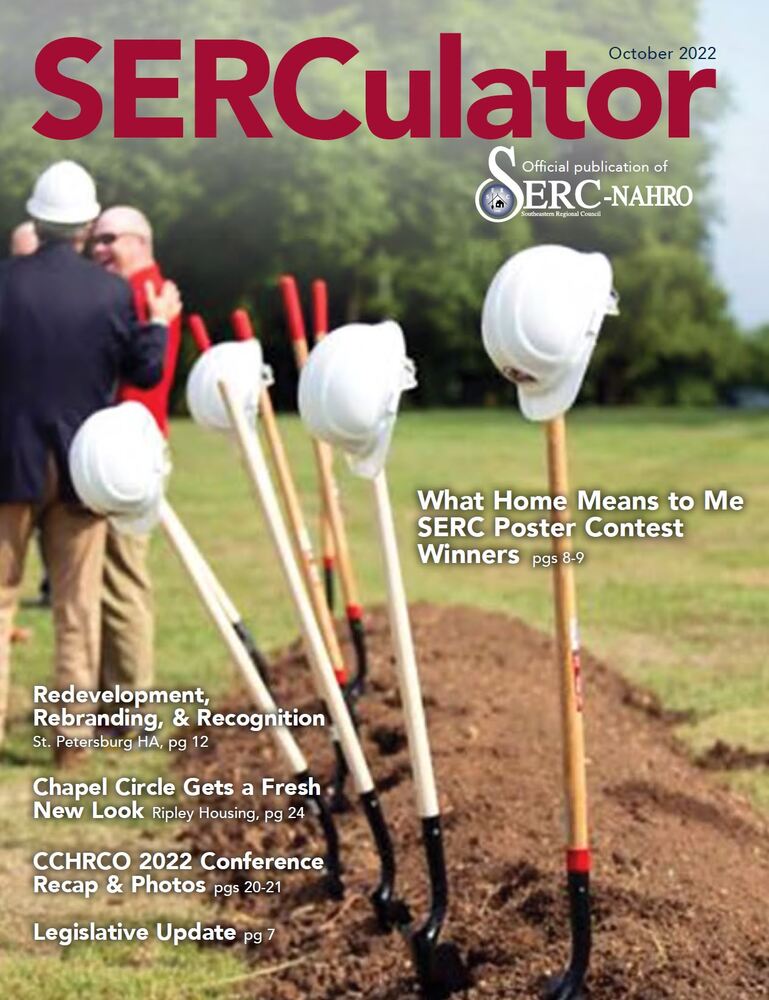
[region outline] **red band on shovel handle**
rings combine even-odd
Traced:
[[[360,605],[354,604],[350,604],[346,606],[346,614],[348,621],[360,621],[363,617],[363,609]]]
[[[294,277],[290,275],[280,276],[278,283],[282,298],[288,324],[290,338],[294,341],[306,341],[306,332],[297,285]]]
[[[192,337],[200,353],[203,353],[211,347],[211,341],[207,331],[206,326],[201,316],[197,314],[192,314],[188,316],[188,326]]]
[[[326,281],[319,279],[312,282],[311,290],[313,321],[313,328],[316,340],[321,338],[327,334],[329,328],[328,323],[328,295]]]
[[[588,849],[581,849],[573,850],[571,849],[567,851],[567,871],[571,873],[589,873],[591,870],[591,851]]]
[[[245,309],[236,309],[231,315],[231,322],[235,336],[238,341],[247,341],[253,339],[255,335],[252,323],[250,317]]]
[[[324,555],[322,560],[324,569],[326,570],[333,571],[335,564],[335,557],[332,555]]]

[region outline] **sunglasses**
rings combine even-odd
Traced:
[[[92,246],[102,245],[107,246],[113,245],[115,242],[123,236],[130,235],[134,235],[143,239],[142,234],[129,232],[117,233],[106,232],[101,234],[96,235],[91,238],[91,242]]]

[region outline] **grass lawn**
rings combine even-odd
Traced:
[[[588,555],[577,571],[583,644],[662,697],[668,707],[695,712],[679,734],[698,750],[719,738],[754,749],[769,749],[769,667],[766,660],[769,533],[769,478],[766,473],[769,417],[722,412],[613,411],[580,410],[569,419],[572,486],[616,493],[667,494],[671,489],[701,498],[704,488],[726,488],[747,498],[743,513],[686,513],[687,537],[683,540],[610,541],[576,538],[576,546]],[[48,615],[23,611],[20,622],[35,628],[34,642],[16,651],[11,735],[0,770],[0,894],[9,901],[0,930],[0,982],[15,1000],[65,1000],[76,997],[185,997],[236,996],[248,972],[229,952],[174,950],[169,947],[92,949],[60,953],[30,944],[31,920],[105,919],[117,913],[105,903],[76,904],[31,897],[29,859],[34,847],[171,845],[175,831],[167,826],[33,824],[29,817],[30,779],[47,771],[45,751],[32,750],[28,715],[31,683],[49,678],[51,636]],[[532,553],[547,551],[547,542],[509,542],[525,556],[519,567],[421,566],[416,555],[417,488],[450,488],[463,494],[502,486],[523,494],[545,492],[543,433],[511,411],[404,413],[397,430],[389,472],[410,599],[472,604],[509,612],[549,630],[552,616],[549,573],[529,566]],[[293,638],[296,630],[286,592],[245,480],[227,443],[179,420],[173,431],[174,462],[171,501],[214,565],[262,645],[268,649]],[[228,689],[234,675],[174,558],[159,536],[152,552],[158,604],[158,684],[166,686],[205,685],[213,696]],[[364,603],[372,605],[385,599],[368,484],[353,478],[337,463]],[[310,519],[318,523],[311,452],[296,418],[281,421]],[[123,922],[200,915],[200,902],[161,899],[120,902]],[[731,779],[769,810],[769,775],[756,771]],[[160,775],[170,764],[165,751],[141,755],[134,770],[142,776]],[[124,757],[94,760],[93,774],[122,769]],[[30,564],[25,592],[34,591],[38,569]]]

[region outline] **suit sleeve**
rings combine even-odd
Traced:
[[[116,314],[116,325],[121,351],[119,377],[141,389],[150,389],[157,385],[163,378],[168,329],[165,325],[154,323],[140,323],[137,317],[133,295],[128,284],[121,290],[120,299]]]

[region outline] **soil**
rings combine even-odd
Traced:
[[[711,770],[745,770],[769,768],[769,751],[751,751],[742,746],[733,746],[722,740],[718,740],[696,759],[700,767]]]
[[[594,950],[587,995],[594,1000],[689,1000],[738,1000],[769,996],[769,845],[767,825],[748,803],[721,787],[678,748],[664,712],[592,656],[583,656],[594,856]],[[443,937],[458,944],[471,979],[461,998],[526,998],[541,995],[542,984],[567,960],[569,941],[563,868],[558,693],[552,639],[514,619],[469,608],[416,605],[412,617],[443,814],[451,900]],[[367,827],[357,806],[337,817],[343,847],[346,893],[342,902],[326,899],[316,873],[284,876],[280,895],[236,895],[222,905],[221,922],[277,927],[273,940],[253,951],[256,972],[244,995],[272,1000],[331,1000],[336,997],[405,1000],[417,996],[407,947],[398,934],[377,934],[366,895],[376,882],[377,866]],[[426,880],[386,618],[379,609],[366,620],[372,682],[360,708],[361,730],[397,851],[399,888],[418,917],[424,913]],[[323,853],[323,843],[311,823],[253,824],[196,822],[187,838],[193,848],[236,855],[249,848],[258,853]],[[283,775],[268,736],[234,731],[218,735],[212,748],[182,761],[189,773],[236,781]],[[308,671],[297,645],[275,659],[271,676],[281,705],[310,707]],[[331,774],[332,759],[323,730],[297,733],[318,777]]]

